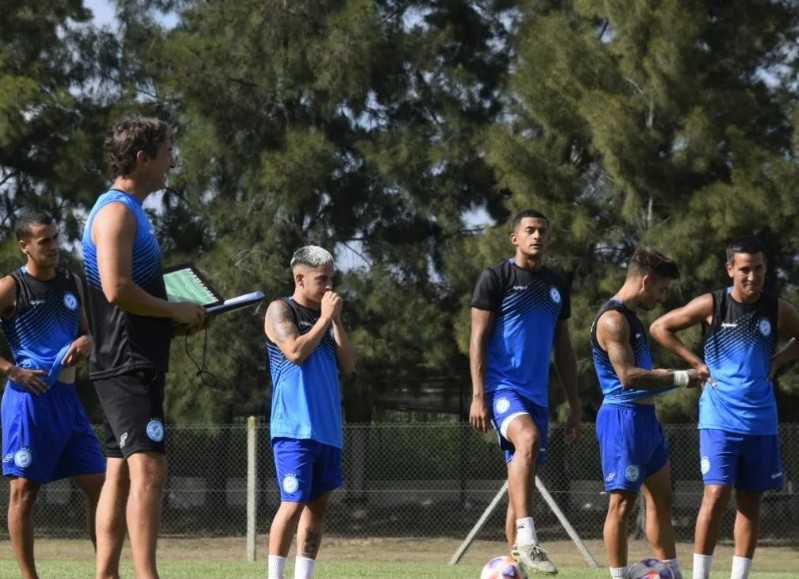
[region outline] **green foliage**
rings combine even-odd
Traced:
[[[20,257],[9,233],[21,205],[38,205],[54,212],[68,241],[79,238],[86,209],[107,183],[100,152],[106,131],[122,114],[143,113],[161,116],[176,126],[178,164],[154,214],[168,265],[189,259],[199,264],[226,296],[262,288],[270,300],[293,291],[287,263],[295,248],[312,242],[333,250],[342,269],[337,288],[345,295],[345,314],[360,354],[359,373],[344,389],[348,414],[368,422],[371,401],[389,391],[468,390],[469,301],[479,270],[511,255],[507,221],[514,212],[531,206],[542,209],[552,220],[554,239],[549,263],[572,283],[572,335],[580,361],[580,388],[589,416],[600,400],[588,347],[588,330],[596,310],[620,285],[634,247],[652,245],[676,257],[683,272],[667,308],[726,283],[722,247],[731,237],[755,231],[765,239],[769,253],[769,282],[794,299],[799,278],[797,208],[799,138],[795,39],[799,16],[790,2],[685,3],[674,0],[469,1],[323,0],[204,2],[197,0],[115,0],[119,30],[97,30],[80,0],[12,1],[5,6],[0,51],[0,256],[10,269]],[[174,341],[168,404],[171,420],[225,423],[236,413],[264,412],[268,383],[261,309],[222,315],[204,336]],[[667,398],[661,412],[670,420],[692,420],[693,399],[683,393]],[[779,395],[789,401],[799,394],[797,371],[789,368],[779,379]],[[477,209],[493,223],[477,232],[465,216]],[[196,373],[205,346],[205,367],[220,380]],[[656,350],[658,365],[676,364]],[[176,24],[165,28],[161,16],[167,11]]]

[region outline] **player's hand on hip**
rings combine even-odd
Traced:
[[[693,380],[690,373],[693,371],[696,375],[696,381],[698,385],[703,389],[706,385],[715,386],[716,384],[711,375],[708,367],[703,363],[694,366],[693,370],[689,370],[689,380]]]
[[[202,326],[206,319],[208,314],[204,307],[196,303],[190,302],[179,302],[172,304],[172,313],[171,318],[179,325],[184,325],[188,327],[189,333],[196,328]]]
[[[14,382],[23,386],[32,393],[37,395],[47,392],[48,386],[41,377],[47,374],[47,371],[39,369],[35,370],[26,369],[15,366],[8,372],[8,378]]]
[[[486,402],[483,397],[473,397],[470,410],[470,424],[476,429],[483,431],[488,430],[490,423],[490,419]]]

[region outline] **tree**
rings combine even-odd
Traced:
[[[445,260],[460,253],[464,211],[474,206],[500,203],[493,189],[494,178],[478,147],[484,128],[501,114],[502,84],[510,58],[504,48],[509,32],[500,14],[510,2],[282,1],[242,1],[233,4],[182,2],[178,26],[168,31],[150,26],[149,2],[122,2],[123,30],[140,33],[133,58],[151,78],[145,84],[178,125],[179,170],[170,178],[171,189],[164,197],[162,221],[171,261],[191,255],[228,294],[264,287],[271,298],[291,293],[288,259],[298,246],[313,242],[333,249],[339,256],[358,255],[357,262],[342,273],[340,288],[347,296],[348,314],[363,352],[356,399],[370,389],[395,388],[400,378],[412,389],[422,387],[428,379],[448,378],[448,388],[461,388],[467,376],[463,357],[451,341],[453,318],[461,306],[445,272]],[[198,392],[190,361],[176,354],[169,407],[176,417],[219,421],[262,398],[266,383],[262,325],[224,315],[209,333],[209,351],[226,353],[213,359],[214,370],[233,386],[214,393],[212,406]]]
[[[790,3],[711,3],[592,1],[566,2],[526,2],[523,27],[518,39],[519,62],[511,85],[516,107],[508,123],[493,129],[487,152],[502,186],[512,192],[508,207],[540,206],[555,223],[554,262],[573,280],[575,341],[581,361],[591,360],[587,334],[596,309],[620,286],[627,260],[637,245],[652,245],[676,257],[684,272],[669,308],[725,282],[722,262],[723,248],[729,239],[746,232],[759,231],[769,244],[772,279],[795,288],[796,204],[790,201],[799,184],[791,123],[796,104],[796,87],[779,72],[796,64],[791,44],[796,32],[797,13]],[[581,394],[596,405],[600,397],[590,362],[581,366]],[[482,245],[490,250],[495,245],[490,234]],[[656,352],[661,365],[671,363]]]

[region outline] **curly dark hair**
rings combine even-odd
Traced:
[[[667,256],[656,250],[649,248],[636,249],[632,256],[628,270],[630,274],[642,275],[651,275],[666,279],[677,279],[679,276],[679,269],[675,260]]]
[[[136,165],[136,157],[139,151],[145,152],[148,156],[153,157],[157,155],[160,144],[172,136],[169,126],[159,119],[143,117],[136,117],[122,120],[114,127],[104,143],[104,148],[112,178],[128,175],[133,171]]]

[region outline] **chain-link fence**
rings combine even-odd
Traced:
[[[357,537],[401,536],[465,538],[503,484],[506,470],[493,433],[478,433],[465,424],[427,423],[419,424],[374,424],[345,427],[345,486],[333,495],[326,533]],[[247,425],[218,427],[172,427],[167,430],[169,478],[164,500],[163,535],[189,533],[193,536],[245,536],[247,525]],[[552,427],[548,449],[549,460],[539,476],[582,539],[601,539],[607,498],[603,491],[597,441],[591,424],[585,424],[581,441],[567,447],[561,427]],[[799,491],[799,425],[781,426],[783,466],[787,483],[784,489],[765,495],[761,540],[799,547]],[[664,425],[670,445],[675,498],[674,519],[679,540],[691,540],[702,491],[698,454],[698,431],[690,425]],[[37,536],[83,537],[85,513],[82,493],[67,480],[46,485],[39,499],[36,514]],[[279,496],[266,424],[257,427],[256,491],[258,532],[266,532],[277,507]],[[534,516],[543,540],[567,539],[567,535],[544,501],[536,499]],[[502,500],[476,538],[502,541],[506,499]],[[724,520],[723,536],[732,537],[733,504]],[[0,483],[0,505],[7,504],[8,482]]]

